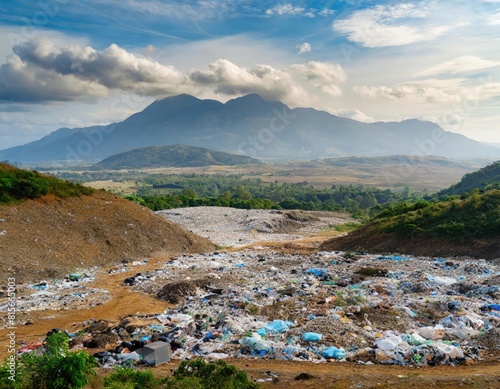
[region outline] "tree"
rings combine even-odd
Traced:
[[[239,199],[244,200],[248,200],[252,198],[252,195],[247,191],[243,185],[238,185],[236,191],[237,192],[236,194]]]

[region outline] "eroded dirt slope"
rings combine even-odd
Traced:
[[[99,191],[90,196],[75,197],[64,200],[48,197],[36,200],[30,200],[14,206],[0,206],[0,270],[3,274],[16,277],[17,282],[38,280],[47,277],[59,277],[77,269],[119,261],[123,259],[141,259],[160,251],[172,253],[200,252],[212,250],[214,246],[208,240],[186,230],[145,208],[106,192]]]
[[[387,234],[376,234],[372,233],[366,228],[362,228],[345,236],[328,240],[321,245],[320,250],[331,251],[337,250],[346,251],[365,251],[381,253],[396,252],[416,255],[431,256],[467,256],[488,259],[493,259],[500,258],[500,242],[496,239],[488,241],[481,241],[477,240],[466,243],[455,243],[442,239],[420,238],[402,238],[395,235]]]

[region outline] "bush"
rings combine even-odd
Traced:
[[[53,334],[47,339],[45,351],[40,355],[35,354],[35,352],[23,354],[20,359],[20,367],[17,387],[25,389],[79,389],[87,385],[89,377],[95,374],[94,368],[97,364],[94,358],[83,351],[75,352],[69,352],[68,339],[67,334],[59,332]]]
[[[210,389],[256,389],[259,387],[254,383],[249,381],[246,373],[227,363],[221,360],[214,363],[206,363],[202,358],[189,361],[183,361],[174,374],[174,379],[169,378],[165,380],[166,384],[166,388],[173,389],[189,388]]]
[[[23,368],[16,359],[16,362],[15,370],[16,374],[14,380],[10,379],[11,375],[11,367],[7,363],[9,359],[5,359],[4,363],[0,368],[0,388],[19,389],[26,387],[27,386],[23,386],[24,377],[23,372]]]
[[[174,376],[160,379],[155,377],[151,371],[138,370],[127,368],[118,368],[111,374],[104,378],[104,388],[107,389],[220,389],[258,389],[257,385],[249,380],[245,372],[239,370],[234,366],[228,365],[223,361],[219,361],[215,363],[206,363],[202,358],[189,361],[183,361],[178,368],[174,372]]]

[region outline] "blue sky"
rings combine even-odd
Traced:
[[[3,0],[0,4],[0,117],[0,149],[37,139],[61,127],[78,127],[118,121],[143,108],[157,98],[183,93],[224,101],[249,93],[259,93],[266,99],[283,101],[291,107],[308,106],[366,122],[400,120],[416,118],[434,121],[444,128],[483,141],[500,143],[500,0],[387,2],[381,1],[279,1],[221,0],[177,1],[95,0],[79,1],[57,0]]]

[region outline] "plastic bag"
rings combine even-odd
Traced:
[[[318,333],[310,332],[304,332],[302,336],[302,340],[309,342],[314,342],[319,341],[322,339],[323,335]]]
[[[340,360],[346,357],[346,353],[344,349],[340,349],[333,346],[330,346],[321,353],[322,356],[326,358],[331,358]]]
[[[404,340],[399,336],[394,336],[388,338],[380,339],[376,340],[376,344],[378,348],[385,351],[390,350],[394,350],[398,345],[400,343]]]
[[[293,323],[288,321],[278,320],[274,320],[274,321],[268,324],[264,327],[266,333],[280,333],[288,331],[290,326],[294,324]]]

